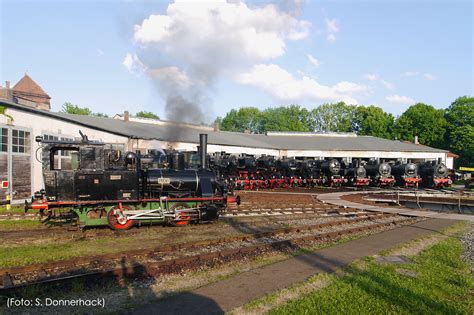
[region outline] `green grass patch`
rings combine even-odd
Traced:
[[[474,314],[474,285],[469,264],[462,260],[463,246],[457,238],[447,238],[418,255],[413,257],[413,263],[402,265],[380,265],[372,258],[367,258],[361,262],[352,264],[342,277],[335,276],[331,284],[326,288],[288,303],[272,311],[273,314],[382,314],[390,313],[443,314]],[[398,273],[397,268],[408,269],[416,272],[416,276],[412,277]]]
[[[69,259],[77,257],[125,251],[137,248],[137,242],[132,238],[125,238],[119,239],[112,237],[87,240],[79,240],[64,242],[57,242],[46,244],[32,244],[20,246],[0,246],[0,267],[8,267],[21,266],[30,264]],[[119,241],[120,246],[117,245]]]
[[[10,210],[7,210],[7,208],[4,204],[3,206],[0,206],[0,214],[3,213],[14,213],[12,212],[19,213],[24,213],[24,205],[12,205],[10,206]]]
[[[7,220],[3,221],[0,221],[0,230],[16,230],[31,229],[35,229],[44,227],[44,224],[43,224],[37,220]]]

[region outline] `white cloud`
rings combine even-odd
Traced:
[[[386,97],[386,100],[392,103],[407,105],[410,105],[415,103],[415,100],[411,98],[410,97],[397,95],[396,94],[394,95],[390,95]]]
[[[424,78],[431,81],[439,79],[438,78],[438,77],[430,73],[426,73],[422,76],[424,76]]]
[[[410,77],[419,75],[419,72],[415,71],[408,71],[404,73],[403,76]]]
[[[332,43],[336,41],[336,36],[334,35],[340,31],[338,30],[340,30],[338,21],[335,19],[326,19],[326,23],[327,33],[328,33],[326,39],[330,42]]]
[[[280,100],[287,101],[302,101],[306,100],[313,101],[343,101],[350,104],[357,104],[357,100],[354,98],[354,94],[366,91],[367,87],[350,82],[344,81],[338,83],[333,86],[327,86],[320,84],[312,78],[304,76],[300,79],[296,78],[289,72],[274,64],[257,64],[249,71],[238,75],[236,79],[238,83],[254,86],[260,88],[272,96]]]
[[[136,54],[127,53],[127,54],[122,63],[130,73],[139,74],[146,71],[147,67],[143,64]]]
[[[176,84],[179,88],[184,89],[188,88],[193,84],[185,72],[181,71],[176,67],[165,67],[149,70],[149,75],[155,79],[159,80],[163,83],[169,82],[173,84]]]
[[[378,75],[374,73],[368,73],[363,76],[364,78],[365,79],[369,81],[374,81],[378,80]]]
[[[383,85],[388,89],[392,90],[395,89],[395,85],[392,83],[388,81],[381,79],[380,80],[380,81],[382,84]]]
[[[334,34],[328,34],[327,36],[327,40],[332,43],[336,41],[336,38]]]
[[[176,1],[168,5],[164,13],[150,15],[134,27],[133,39],[138,48],[137,54],[129,54],[125,57],[124,66],[132,72],[140,70],[153,80],[154,85],[162,98],[166,100],[165,111],[168,119],[202,122],[204,118],[193,117],[183,118],[190,111],[194,110],[201,113],[212,113],[212,89],[222,76],[232,77],[255,64],[284,55],[288,42],[307,38],[312,23],[298,18],[293,14],[300,4],[300,0],[294,0],[286,11],[273,4],[248,6],[243,1],[221,1]]]
[[[169,55],[190,62],[219,62],[228,64],[237,59],[263,60],[280,56],[284,54],[286,40],[303,40],[308,34],[311,23],[303,20],[299,20],[287,13],[280,10],[275,5],[268,5],[261,7],[249,7],[243,2],[230,3],[223,1],[217,2],[176,2],[167,6],[166,15],[151,15],[140,24],[135,26],[134,38],[137,43],[144,46],[153,44],[158,46]],[[213,59],[216,55],[220,58]]]
[[[364,78],[365,79],[369,81],[378,81],[386,88],[391,90],[395,89],[395,85],[394,84],[379,77],[379,75],[375,73],[368,73],[363,76]]]
[[[317,59],[310,54],[307,54],[307,57],[309,61],[313,66],[318,67],[319,67],[320,64],[318,59]]]
[[[104,53],[100,48],[98,49],[97,50],[97,56],[100,57],[104,55]]]
[[[335,33],[339,32],[339,30],[338,21],[335,19],[326,19],[326,24],[328,33]]]

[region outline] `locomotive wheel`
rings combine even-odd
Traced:
[[[191,221],[191,217],[187,215],[183,214],[182,214],[179,216],[180,220],[173,220],[169,222],[171,224],[170,225],[178,227],[180,226],[184,226],[188,225]],[[184,203],[176,203],[170,207],[170,210],[183,210],[188,208],[188,205]]]
[[[134,225],[134,221],[130,220],[123,216],[123,215],[118,207],[114,207],[108,212],[107,217],[108,223],[111,228],[115,230],[125,230],[129,229]],[[122,210],[131,210],[131,208],[127,206],[122,206]]]

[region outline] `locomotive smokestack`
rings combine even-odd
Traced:
[[[200,148],[201,166],[203,169],[208,168],[207,163],[207,141],[208,135],[206,134],[200,134]]]

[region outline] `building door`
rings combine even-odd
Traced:
[[[8,152],[9,134],[9,129],[5,127],[0,127],[0,181],[9,181],[9,169],[8,164],[9,156]],[[0,188],[0,199],[3,200],[5,199],[10,190],[9,188]]]
[[[26,129],[15,127],[5,126],[1,126],[0,157],[0,180],[8,180],[9,184],[9,188],[0,190],[0,198],[5,199],[6,195],[10,194],[14,200],[31,198],[32,190],[32,174],[31,170],[32,166],[32,149],[31,132]]]

